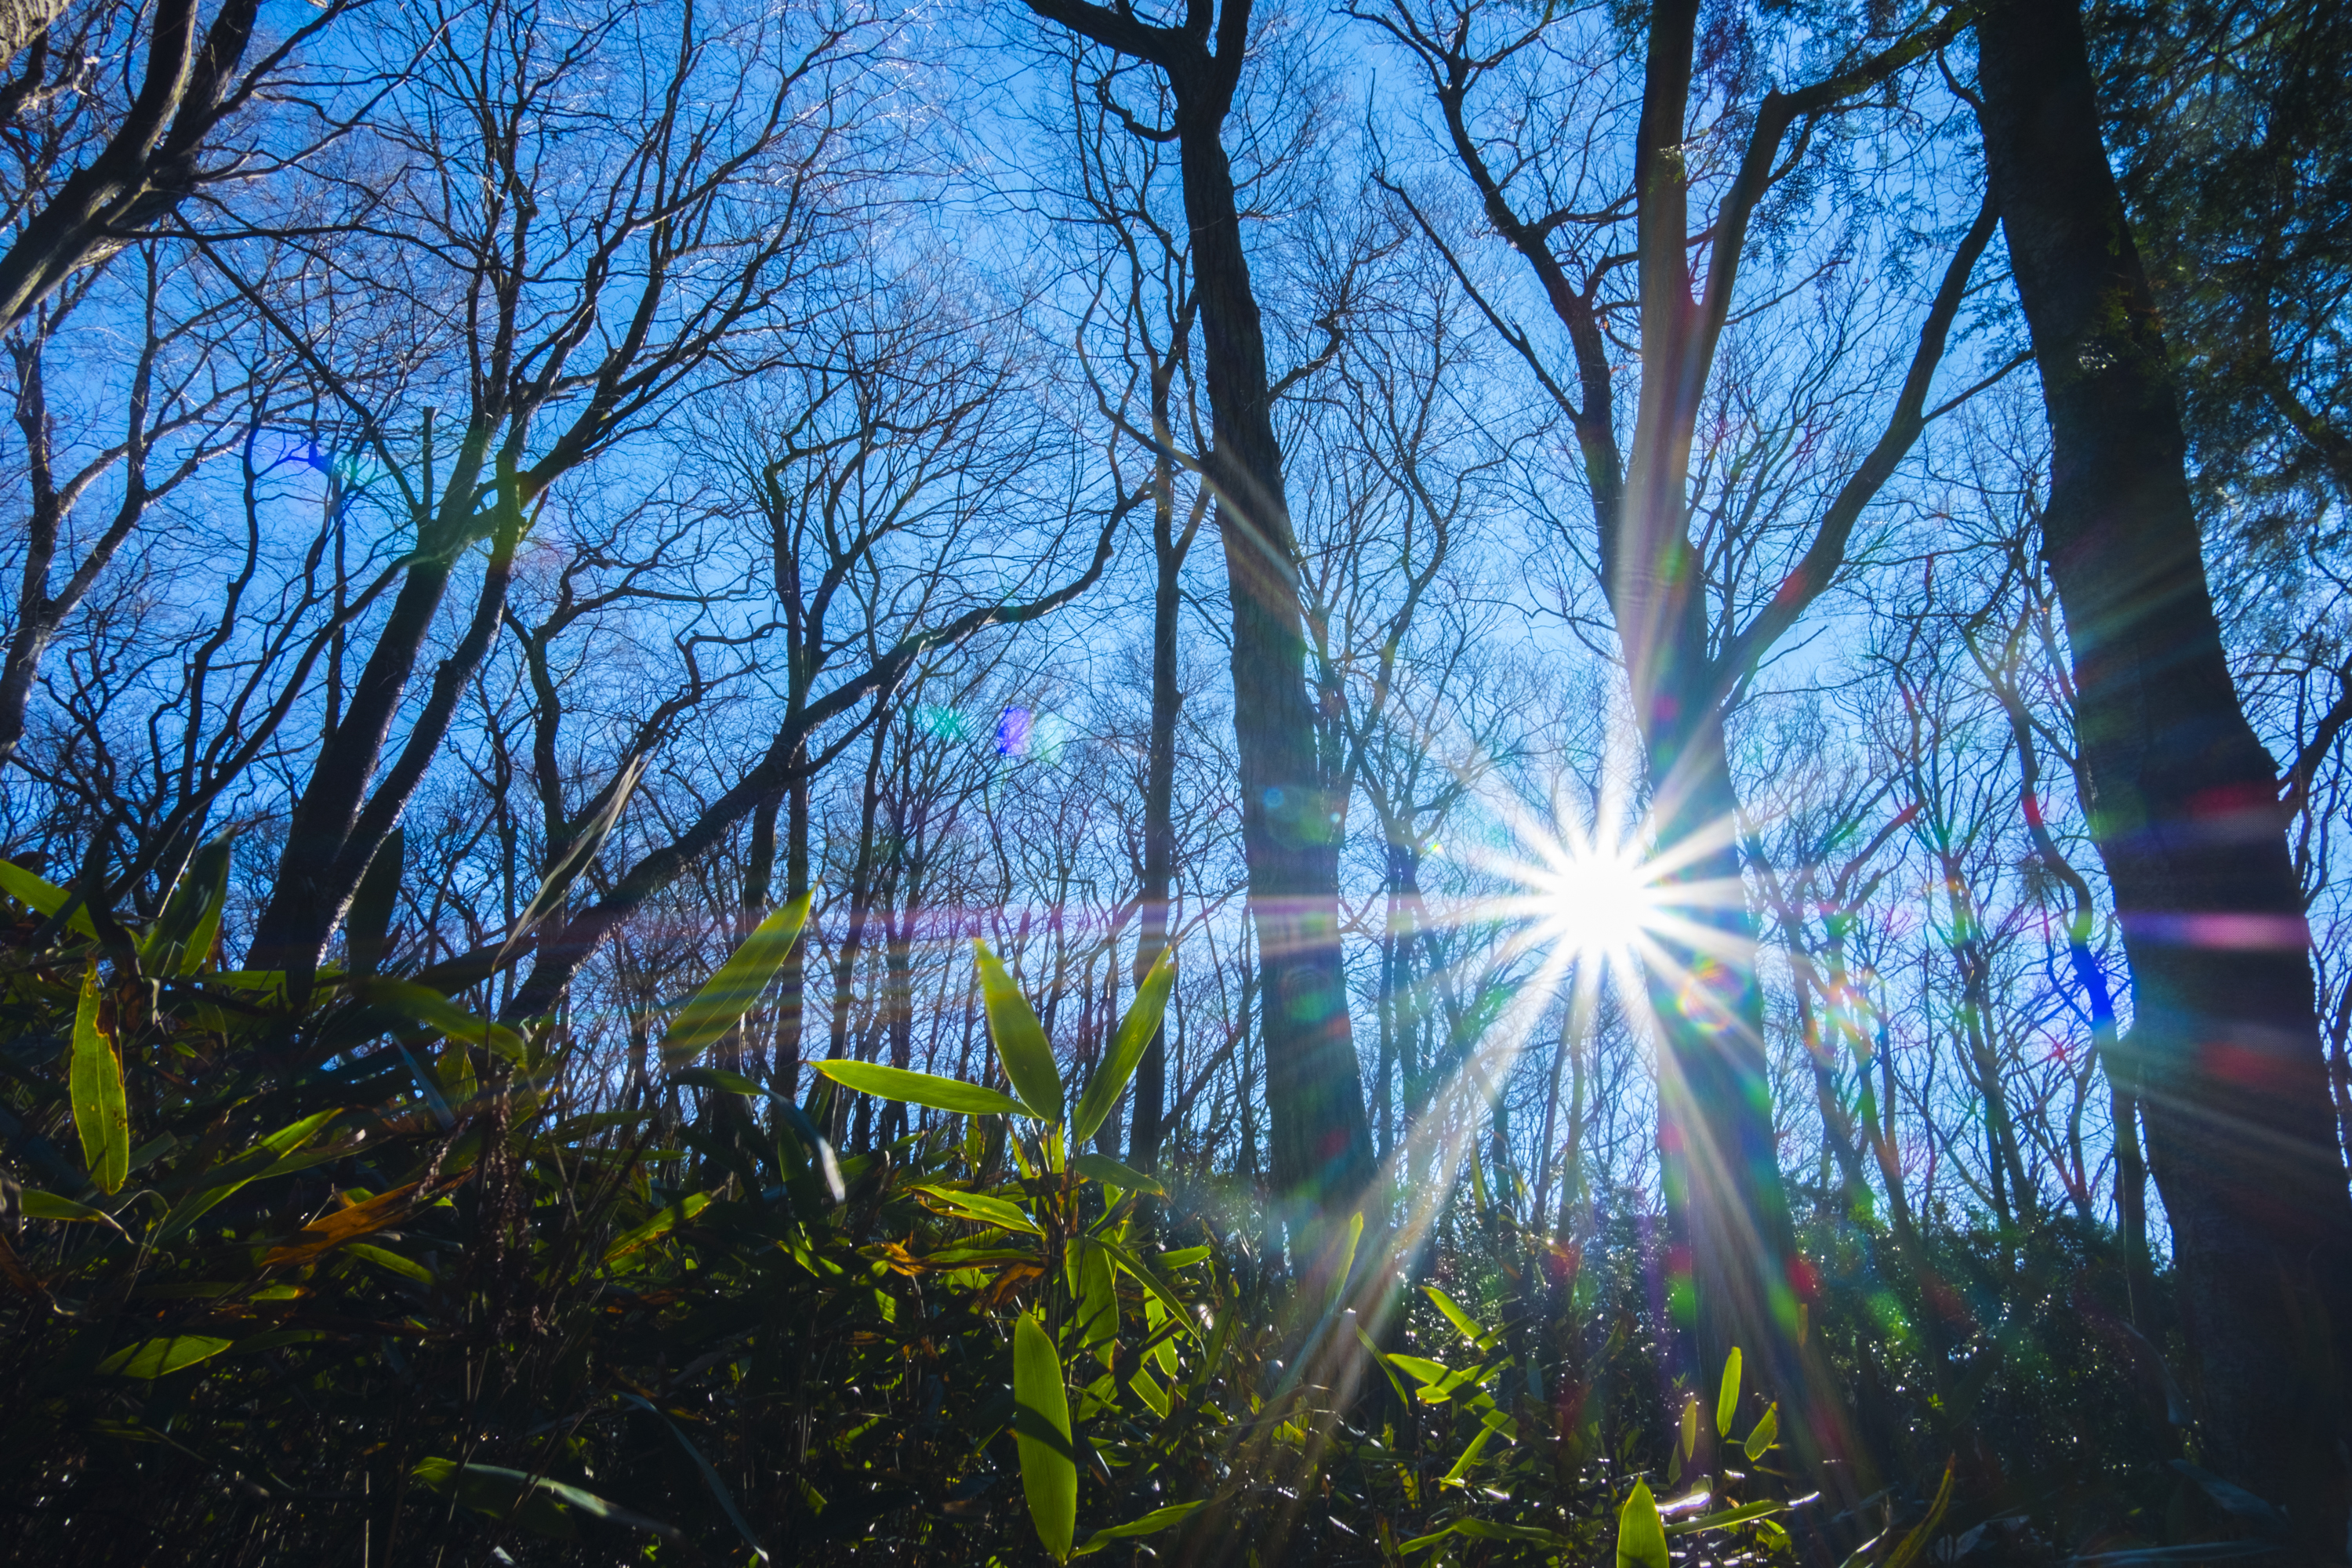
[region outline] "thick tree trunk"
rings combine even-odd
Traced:
[[[1227,564],[1233,626],[1232,663],[1244,846],[1253,920],[1259,939],[1274,1181],[1292,1203],[1342,1214],[1359,1204],[1374,1171],[1370,1136],[1349,1025],[1339,925],[1337,798],[1318,774],[1294,539],[1285,495],[1261,323],[1244,250],[1229,163],[1219,138],[1224,95],[1188,102],[1179,85],[1182,182],[1198,288],[1214,442],[1209,470],[1219,494],[1214,515]]]
[[[1652,938],[1664,961],[1643,965],[1648,994],[1665,1048],[1659,1073],[1660,1144],[1676,1257],[1670,1304],[1677,1322],[1693,1333],[1698,1363],[1681,1368],[1706,1388],[1735,1347],[1775,1397],[1801,1398],[1793,1234],[1774,1139],[1762,1000],[1753,962],[1759,933],[1743,887],[1734,824],[1738,813],[1717,699],[1673,700],[1654,696],[1648,745],[1658,850],[1675,869],[1663,889],[1681,917],[1709,932],[1704,948],[1661,931]],[[1693,715],[1688,724],[1664,721],[1668,708]]]
[[[2348,1484],[2338,1445],[2350,1436],[2341,1376],[2352,1317],[2352,1205],[2331,1120],[2302,900],[2285,842],[2274,765],[2239,706],[2202,564],[2174,384],[2151,298],[2103,147],[2080,17],[2074,5],[2008,4],[1979,22],[1987,158],[2042,375],[2054,457],[2042,542],[2068,625],[2092,826],[2116,900],[2134,981],[2134,1022],[2122,1045],[2142,1100],[2151,1168],[2171,1225],[2180,1302],[2197,1373],[2199,1414],[2210,1468],[2289,1505],[2303,1552],[2316,1561],[2343,1558]]]

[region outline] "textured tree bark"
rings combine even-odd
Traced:
[[[2093,830],[2115,892],[2133,976],[2134,1020],[2121,1045],[2141,1096],[2151,1165],[2169,1221],[2209,1466],[2236,1482],[2288,1503],[2301,1552],[2312,1561],[2343,1560],[2348,1479],[2338,1445],[2349,1436],[2342,1376],[2352,1319],[2352,1205],[2331,1120],[2302,899],[2285,842],[2275,767],[2239,706],[2202,564],[2176,392],[2152,300],[2102,143],[2081,19],[2074,5],[2011,3],[1979,21],[1987,159],[2041,373],[2054,454],[2042,543],[2066,617]]]

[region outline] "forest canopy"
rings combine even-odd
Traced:
[[[0,29],[0,1558],[49,1563],[1113,1561],[1690,1564],[2347,1563],[2352,1537],[2352,895],[2336,875],[2352,778],[2350,11],[2314,0],[1935,0],[1924,5],[1471,0],[16,0]]]

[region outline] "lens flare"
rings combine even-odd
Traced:
[[[1631,952],[1658,914],[1657,886],[1632,846],[1613,847],[1580,847],[1545,867],[1528,870],[1524,877],[1544,941],[1559,944],[1578,955],[1605,955]]]

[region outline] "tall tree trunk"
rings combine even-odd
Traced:
[[[1076,0],[1029,0],[1037,14],[1164,70],[1175,100],[1174,131],[1200,312],[1213,433],[1205,476],[1216,493],[1215,520],[1226,562],[1233,623],[1232,664],[1244,847],[1253,921],[1259,943],[1274,1183],[1294,1208],[1344,1215],[1359,1204],[1373,1175],[1371,1141],[1348,1015],[1338,908],[1339,818],[1314,748],[1315,709],[1308,694],[1297,546],[1287,509],[1260,313],[1243,243],[1235,190],[1221,132],[1244,68],[1251,20],[1251,0],[1225,0],[1210,28],[1207,6],[1182,29],[1148,26],[1129,13]]]
[[[1629,637],[1629,668],[1653,672],[1634,689],[1645,710],[1657,847],[1675,869],[1661,882],[1682,917],[1709,931],[1704,947],[1663,931],[1653,938],[1664,962],[1644,963],[1645,990],[1665,1048],[1659,1068],[1660,1147],[1675,1252],[1670,1302],[1675,1317],[1693,1337],[1697,1363],[1679,1369],[1706,1386],[1735,1347],[1778,1398],[1801,1397],[1793,1231],[1774,1137],[1762,998],[1754,962],[1759,933],[1742,883],[1736,837],[1727,826],[1738,819],[1717,692],[1690,690],[1671,656],[1633,653],[1643,642]]]
[[[1183,563],[1194,534],[1192,523],[1179,531],[1175,515],[1174,465],[1169,452],[1168,385],[1179,363],[1180,344],[1172,345],[1163,369],[1154,375],[1154,420],[1161,448],[1154,458],[1153,521],[1155,579],[1150,700],[1144,799],[1144,865],[1134,975],[1138,986],[1168,945],[1175,852],[1173,798],[1176,732],[1182,702],[1177,667]],[[1164,1022],[1156,1028],[1138,1067],[1132,1092],[1129,1163],[1146,1173],[1156,1169],[1166,1108],[1166,1033]]]
[[[1229,163],[1219,137],[1225,95],[1207,105],[1180,101],[1182,183],[1194,249],[1214,447],[1209,469],[1219,491],[1214,518],[1225,555],[1233,622],[1232,667],[1244,858],[1260,949],[1273,1180],[1291,1202],[1341,1213],[1358,1204],[1374,1172],[1370,1136],[1348,1012],[1338,907],[1339,837],[1333,795],[1321,777],[1313,741],[1316,715],[1308,695],[1295,539],[1287,509],[1259,313],[1251,288]]]
[[[2239,706],[2203,568],[2174,383],[2152,300],[2102,142],[2081,18],[2074,5],[2008,3],[1979,21],[1987,159],[2042,378],[2054,454],[2042,544],[2066,618],[2093,831],[2113,887],[2133,976],[2134,1022],[2121,1047],[2142,1100],[2151,1168],[2171,1224],[2182,1314],[2198,1374],[2200,1421],[2210,1467],[2254,1490],[2289,1500],[2300,1546],[2315,1559],[2342,1560],[2349,1485],[2338,1445],[2351,1435],[2341,1381],[2352,1317],[2352,1203],[2332,1124],[2303,905],[2286,841],[2274,765]]]

